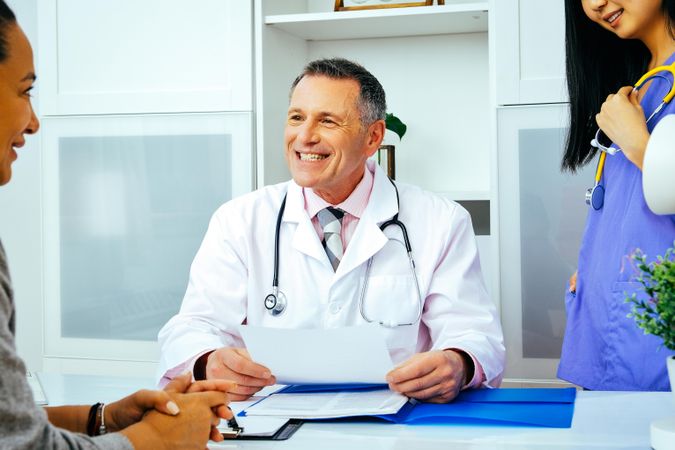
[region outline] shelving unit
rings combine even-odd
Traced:
[[[495,300],[499,304],[496,241],[493,236],[496,206],[493,176],[494,91],[492,83],[490,24],[493,2],[486,0],[446,1],[446,5],[333,12],[331,1],[321,0],[292,1],[256,0],[255,36],[258,186],[279,182],[289,178],[282,150],[284,121],[290,84],[306,63],[317,58],[344,57],[361,63],[379,79],[386,90],[388,109],[408,124],[408,135],[396,146],[397,181],[416,185],[462,204],[471,212],[475,228],[478,232],[483,264],[486,268],[486,281]]]
[[[488,26],[488,1],[464,2],[451,5],[352,11],[270,15],[265,17],[265,24],[279,29],[305,40],[329,40],[392,37],[487,32]]]

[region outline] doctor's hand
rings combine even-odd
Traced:
[[[638,100],[638,93],[631,85],[622,88],[615,94],[610,94],[601,107],[600,111],[596,116],[596,121],[599,127],[622,151],[631,162],[641,169],[643,162],[646,146],[650,136],[647,127],[644,112]]]
[[[224,347],[212,352],[208,357],[205,371],[207,380],[216,379],[225,379],[234,381],[237,385],[228,391],[230,400],[235,401],[240,401],[245,400],[266,386],[272,385],[276,383],[276,379],[267,368],[252,361],[250,356],[246,349],[242,348]]]
[[[457,350],[438,350],[415,354],[408,360],[388,373],[386,377],[391,389],[408,397],[434,403],[446,403],[454,399],[465,384],[467,371],[465,360]]]

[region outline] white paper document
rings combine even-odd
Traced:
[[[385,376],[393,367],[381,327],[376,324],[330,329],[283,329],[248,326],[241,325],[240,333],[253,360],[269,368],[279,384],[305,384],[386,383]]]
[[[281,393],[271,395],[249,407],[245,411],[246,416],[269,416],[302,419],[322,419],[368,415],[395,414],[408,401],[407,397],[387,389],[369,391],[353,391],[287,394]]]

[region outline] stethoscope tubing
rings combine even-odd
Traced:
[[[279,209],[275,228],[274,261],[272,288],[272,293],[265,297],[265,307],[271,315],[276,316],[282,314],[286,307],[286,300],[284,295],[279,289],[279,246],[281,225],[286,204],[287,194],[285,194]],[[409,323],[398,323],[379,321],[380,325],[391,328],[399,326],[413,325],[421,320],[422,312],[422,299],[420,291],[419,282],[416,273],[416,265],[414,260],[411,246],[405,225],[398,219],[399,213],[397,212],[392,218],[381,224],[379,228],[383,232],[388,227],[392,225],[398,226],[403,236],[405,247],[413,277],[416,293],[418,298],[417,307],[417,314],[415,320]],[[364,308],[364,300],[368,285],[368,281],[372,265],[372,257],[368,260],[364,282],[359,300],[359,310],[363,319],[370,323],[376,322],[366,315]],[[400,211],[400,200],[398,190],[393,180],[389,179],[395,190],[397,202]]]
[[[675,63],[668,66],[659,66],[649,71],[642,76],[634,86],[634,89],[638,90],[642,87],[650,80],[657,78],[661,78],[671,83],[671,89],[663,98],[661,102],[651,114],[645,119],[648,124],[672,99],[675,95]],[[600,153],[598,163],[596,167],[595,182],[593,187],[588,189],[586,193],[586,203],[596,211],[601,209],[604,205],[604,198],[605,190],[601,183],[604,173],[605,162],[608,151],[605,151],[598,146]],[[666,77],[657,72],[666,71],[671,73],[674,78],[672,82]],[[597,146],[592,143],[596,141],[595,138],[591,144]],[[617,149],[612,155],[621,149]]]

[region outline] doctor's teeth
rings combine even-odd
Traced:
[[[321,160],[327,158],[327,155],[314,154],[300,153],[300,159],[304,161],[312,161]]]

